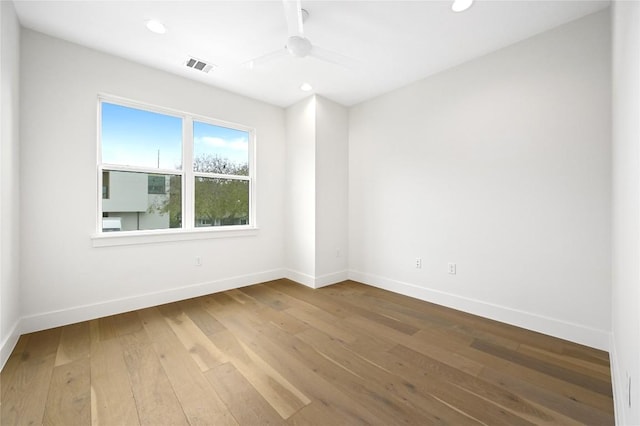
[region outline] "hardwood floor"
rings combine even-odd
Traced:
[[[1,374],[1,425],[261,425],[396,425],[487,425],[576,424],[614,425],[609,359],[607,353],[349,281],[315,291],[283,279],[258,285],[44,331],[22,336]]]

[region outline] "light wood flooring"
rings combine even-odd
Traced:
[[[1,374],[1,425],[247,425],[397,425],[546,425],[614,425],[609,359],[606,353],[349,281],[315,291],[287,280],[277,281],[34,333],[22,336]]]

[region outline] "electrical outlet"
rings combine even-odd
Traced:
[[[195,265],[197,266],[201,266],[202,264],[202,260],[200,256],[196,256],[195,259]]]
[[[448,263],[448,273],[451,274],[456,274],[456,264],[454,263]]]
[[[422,259],[420,258],[416,258],[415,263],[415,268],[420,269],[422,268]]]

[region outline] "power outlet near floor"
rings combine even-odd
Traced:
[[[422,268],[422,258],[416,258],[415,261],[415,268],[420,269]]]
[[[457,268],[456,263],[448,263],[448,273],[454,275],[456,274]]]

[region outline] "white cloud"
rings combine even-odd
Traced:
[[[230,139],[224,139],[216,137],[205,136],[197,138],[195,142],[207,145],[211,147],[232,150],[241,151],[246,152],[248,148],[248,141],[242,138]]]

